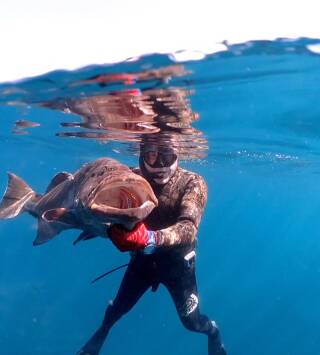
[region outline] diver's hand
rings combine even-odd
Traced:
[[[134,228],[134,229],[129,231],[119,225],[114,225],[109,228],[108,233],[112,242],[121,252],[141,250],[143,249],[145,254],[149,254],[153,252],[157,244],[157,233],[153,231],[148,231],[144,223],[140,222]]]

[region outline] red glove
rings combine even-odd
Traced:
[[[152,231],[148,231],[144,223],[140,222],[135,226],[133,230],[129,231],[125,229],[119,225],[114,225],[109,228],[108,233],[112,242],[119,250],[123,252],[128,251],[133,251],[143,249],[148,246],[154,246],[157,244],[157,240],[156,233]]]

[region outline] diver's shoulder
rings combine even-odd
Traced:
[[[193,180],[195,179],[198,180],[204,180],[202,176],[195,172],[178,167],[177,172],[180,176],[185,178],[189,178]]]
[[[195,172],[184,169],[179,167],[177,172],[178,176],[177,183],[180,185],[184,185],[185,187],[189,186],[191,188],[198,188],[202,190],[203,191],[207,191],[207,184],[205,180],[202,176]]]

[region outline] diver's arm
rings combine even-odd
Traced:
[[[207,199],[207,186],[203,178],[197,175],[194,175],[187,185],[185,192],[181,200],[179,214],[177,223],[167,228],[157,231],[157,245],[162,246],[168,246],[193,243],[196,239],[198,229]]]

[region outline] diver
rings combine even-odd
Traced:
[[[114,245],[121,251],[129,251],[132,256],[115,299],[107,307],[102,324],[77,355],[98,355],[111,328],[123,315],[130,311],[144,293],[150,288],[155,292],[160,283],[167,288],[174,302],[181,321],[188,330],[205,334],[208,338],[208,355],[226,355],[216,323],[200,313],[198,292],[195,271],[195,251],[198,228],[207,199],[207,187],[202,177],[179,167],[179,147],[172,139],[164,134],[157,134],[143,140],[140,147],[139,167],[132,170],[147,179],[153,188],[159,204],[143,222],[138,224],[130,232],[119,225],[113,225],[108,232],[110,238]]]

